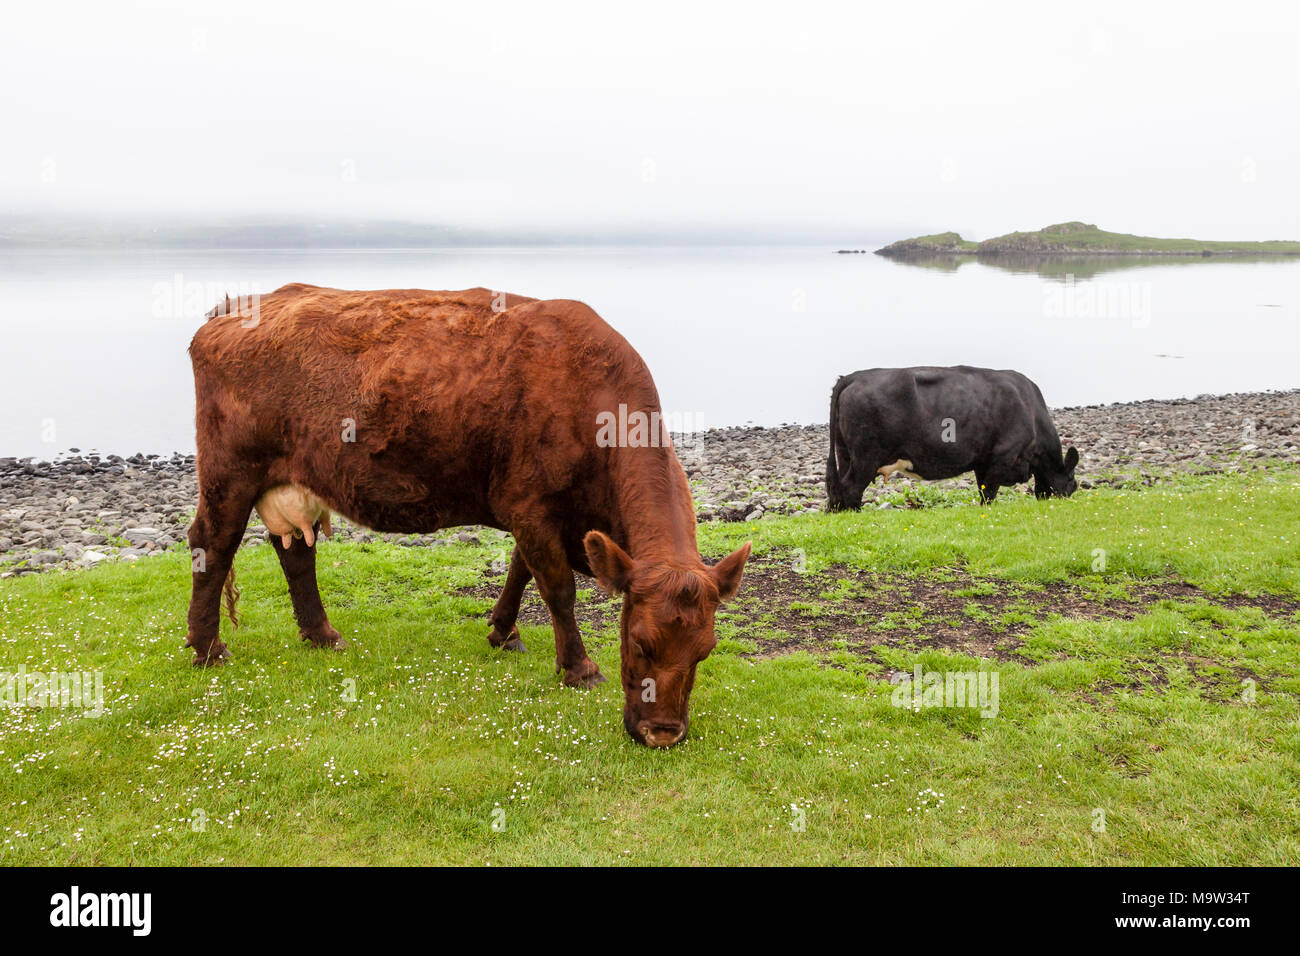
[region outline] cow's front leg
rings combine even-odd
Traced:
[[[293,607],[301,638],[315,646],[339,649],[347,648],[347,643],[329,622],[320,597],[316,575],[316,546],[307,544],[305,537],[291,537],[289,547],[285,547],[279,535],[271,534],[270,538],[286,578]],[[313,540],[319,543],[321,525],[318,521],[313,528]]]
[[[507,650],[524,652],[526,648],[521,639],[516,624],[523,593],[532,575],[517,545],[513,550],[505,584],[491,615],[492,631],[488,638],[490,645]]]
[[[557,672],[563,672],[563,684],[585,690],[607,680],[588,655],[580,636],[574,611],[576,588],[574,573],[559,539],[516,534],[516,539],[551,615],[556,639]]]
[[[987,504],[992,502],[996,498],[999,487],[997,475],[976,471],[976,478],[981,504]]]

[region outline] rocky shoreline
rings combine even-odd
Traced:
[[[197,496],[193,455],[72,455],[53,462],[0,457],[0,577],[145,557],[184,541]],[[1101,484],[1152,483],[1173,474],[1235,471],[1268,461],[1300,465],[1300,389],[1057,409],[1053,414],[1063,442],[1080,448],[1079,479],[1083,488]],[[717,429],[678,438],[678,453],[693,487],[700,520],[738,521],[823,510],[827,425]],[[868,487],[863,507],[889,507],[916,502],[906,492],[917,485],[970,490],[974,502],[973,476],[922,484],[901,478]],[[475,538],[470,530],[453,530],[431,535],[381,535],[337,519],[336,534],[346,540],[387,540],[411,546],[437,546]],[[245,543],[262,542],[266,533],[254,519],[245,535]]]

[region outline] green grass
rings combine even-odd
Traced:
[[[1027,495],[1005,494],[991,507],[976,506],[970,489],[943,492],[942,506],[864,514],[809,515],[769,522],[709,526],[703,538],[719,552],[738,545],[755,533],[755,553],[802,548],[813,571],[838,563],[873,570],[923,571],[960,564],[975,573],[1040,583],[1068,580],[1089,587],[1113,588],[1118,595],[1131,580],[1174,574],[1189,583],[1208,590],[1300,594],[1300,518],[1297,513],[1297,471],[1287,467],[1211,477],[1189,477],[1139,490],[1092,489],[1068,499],[1033,500]],[[1104,572],[1092,570],[1104,556]]]
[[[107,712],[96,718],[71,709],[0,709],[0,864],[612,863],[1289,864],[1299,855],[1300,621],[1294,613],[1225,606],[1215,600],[1155,600],[1135,616],[1049,617],[1030,624],[1013,659],[996,661],[890,643],[863,655],[844,649],[754,658],[777,624],[738,628],[700,668],[688,742],[664,752],[637,747],[623,735],[617,680],[586,694],[562,688],[554,674],[550,627],[524,627],[525,656],[489,650],[484,619],[491,599],[463,591],[484,582],[502,543],[486,533],[482,544],[426,548],[325,543],[320,579],[332,620],[354,645],[337,654],[299,644],[282,577],[269,547],[240,552],[243,627],[223,633],[235,656],[223,669],[195,671],[182,648],[189,565],[180,550],[140,562],[0,581],[0,670],[102,670]],[[701,548],[713,557],[752,537],[759,568],[805,552],[813,612],[853,598],[835,566],[943,579],[962,567],[982,583],[954,585],[967,601],[1005,580],[1023,586],[1081,585],[1100,604],[1156,581],[1182,579],[1212,593],[1300,595],[1300,472],[1283,468],[1239,476],[1187,479],[1142,490],[1095,490],[1050,503],[1007,494],[994,505],[797,517],[701,528]],[[995,670],[999,674],[999,715],[989,720],[966,708],[894,708],[886,670]],[[617,633],[584,629],[589,650],[609,677],[617,673]],[[903,605],[897,615],[915,626],[917,610]],[[1094,570],[1096,548],[1106,550],[1105,570]]]

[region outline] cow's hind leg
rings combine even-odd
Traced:
[[[874,475],[864,481],[851,471],[844,485],[844,493],[845,507],[850,510],[857,510],[861,509],[865,489],[874,479]]]
[[[280,535],[270,535],[270,539],[279,559],[288,587],[301,638],[315,646],[342,649],[348,646],[336,629],[329,622],[321,601],[316,576],[316,546],[308,544],[305,537],[291,537],[289,546],[285,547]],[[317,522],[313,529],[313,539],[318,543],[321,524]]]
[[[574,612],[576,586],[573,569],[569,563],[560,539],[556,536],[545,533],[530,532],[514,535],[551,615],[556,638],[557,672],[562,671],[564,685],[580,688],[590,688],[606,680],[596,664],[589,657],[580,636]]]
[[[256,483],[249,479],[215,480],[205,477],[201,468],[198,506],[188,536],[192,559],[192,592],[187,616],[188,630],[186,645],[195,650],[195,666],[206,666],[219,663],[228,656],[227,646],[219,639],[220,604],[223,587],[231,570],[235,554],[242,540],[258,491]]]
[[[861,510],[865,491],[878,477],[887,482],[889,475],[882,470],[887,462],[895,461],[899,456],[887,457],[885,447],[872,436],[855,435],[848,444],[848,464],[840,478],[840,507],[849,510]]]
[[[517,630],[516,622],[523,593],[532,575],[517,545],[513,551],[505,584],[491,614],[492,631],[488,638],[491,646],[513,651],[527,651]]]
[[[839,497],[830,499],[833,503],[831,510],[859,510],[862,505],[863,496],[866,488],[878,476],[874,468],[865,466],[863,460],[857,456],[851,456],[849,464],[839,479]],[[830,493],[828,488],[828,498]]]

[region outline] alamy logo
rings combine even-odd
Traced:
[[[0,706],[12,707],[78,709],[85,710],[90,717],[100,717],[104,711],[104,684],[102,671],[84,672],[29,672],[23,664],[15,671],[0,671]]]
[[[201,316],[213,317],[234,314],[239,315],[242,328],[256,328],[260,320],[260,290],[252,283],[239,281],[229,282],[211,282],[189,281],[180,272],[174,274],[171,281],[157,281],[152,288],[152,314],[159,319],[196,319]],[[217,303],[216,308],[210,308],[212,303]]]
[[[601,447],[637,448],[652,447],[671,447],[673,443],[670,432],[677,432],[689,437],[701,434],[704,430],[699,416],[692,413],[665,413],[657,410],[649,412],[638,410],[629,411],[627,404],[619,404],[617,411],[602,411],[596,415],[596,446]]]
[[[148,936],[151,931],[151,893],[82,893],[77,885],[73,885],[69,893],[58,893],[51,897],[50,925],[54,927],[130,927],[136,937]]]
[[[914,668],[913,674],[900,673],[890,700],[893,706],[918,711],[924,707],[970,708],[979,710],[981,717],[995,718],[999,710],[999,676],[998,672],[980,671],[974,672],[932,671],[924,672],[919,662]]]
[[[1151,282],[1122,283],[1101,281],[1077,282],[1074,274],[1066,274],[1063,282],[1044,285],[1044,313],[1048,318],[1083,319],[1118,319],[1130,321],[1133,328],[1145,328],[1151,326],[1152,312]]]

